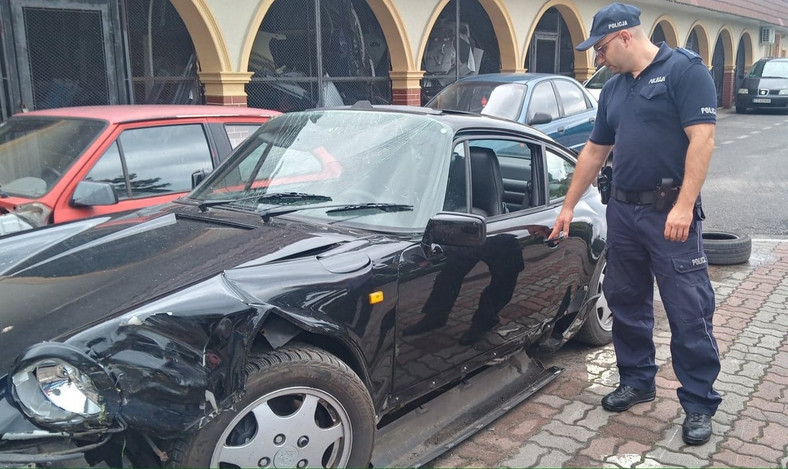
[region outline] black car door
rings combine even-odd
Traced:
[[[394,392],[401,392],[425,380],[436,384],[457,375],[457,368],[467,369],[486,361],[495,353],[535,339],[555,317],[571,282],[577,276],[570,274],[574,263],[564,264],[567,254],[563,243],[547,244],[545,240],[551,230],[560,204],[555,201],[550,205],[546,152],[543,144],[520,138],[471,137],[456,144],[450,168],[444,210],[477,214],[486,217],[487,241],[480,247],[433,246],[429,254],[419,245],[404,252],[401,264],[401,280],[397,320],[397,349],[394,380]],[[568,180],[566,168],[562,167],[564,179]]]

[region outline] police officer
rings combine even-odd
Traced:
[[[722,399],[712,387],[720,369],[718,348],[711,329],[715,303],[702,244],[700,194],[714,146],[717,95],[710,72],[695,52],[652,44],[640,25],[640,9],[627,4],[613,3],[601,9],[594,17],[589,38],[576,47],[580,52],[594,47],[597,63],[616,73],[602,88],[595,127],[579,158],[574,177],[550,238],[569,231],[575,205],[598,173],[613,145],[616,153],[607,212],[608,231],[607,268],[603,289],[613,314],[613,339],[620,379],[619,387],[601,400],[605,410],[619,412],[655,398],[655,346],[653,340],[653,283],[655,277],[671,328],[671,353],[673,368],[682,386],[676,392],[686,415],[682,428],[683,441],[693,446],[708,442],[712,429],[711,419]]]

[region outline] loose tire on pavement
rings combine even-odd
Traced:
[[[197,467],[367,467],[371,456],[375,431],[374,410],[370,396],[359,377],[337,357],[315,347],[300,345],[284,347],[275,351],[250,356],[247,366],[246,392],[234,410],[225,411],[189,438],[178,441],[170,449],[171,462],[174,466]]]
[[[751,253],[752,243],[749,235],[734,233],[710,231],[708,232],[703,232],[703,244],[708,262],[713,265],[729,265],[745,263],[749,260]]]
[[[613,317],[602,289],[607,264],[603,265],[598,279],[595,284],[596,289],[595,294],[599,295],[593,310],[590,312],[588,317],[574,338],[578,341],[593,346],[600,346],[608,344],[612,341],[612,329]],[[603,258],[600,262],[606,262]]]

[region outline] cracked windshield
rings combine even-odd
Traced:
[[[423,229],[429,218],[440,210],[445,192],[445,182],[448,169],[452,136],[451,129],[428,117],[381,112],[375,113],[344,110],[326,110],[287,114],[274,119],[262,127],[258,133],[247,141],[231,162],[191,194],[191,198],[211,206],[264,211],[285,205],[299,216],[322,218],[331,223],[339,222],[407,231]]]

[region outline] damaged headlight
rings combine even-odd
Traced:
[[[119,405],[119,395],[112,385],[110,378],[97,363],[77,350],[64,344],[46,343],[32,347],[17,364],[12,375],[12,389],[14,399],[29,418],[40,425],[60,430],[85,430],[108,426]]]

